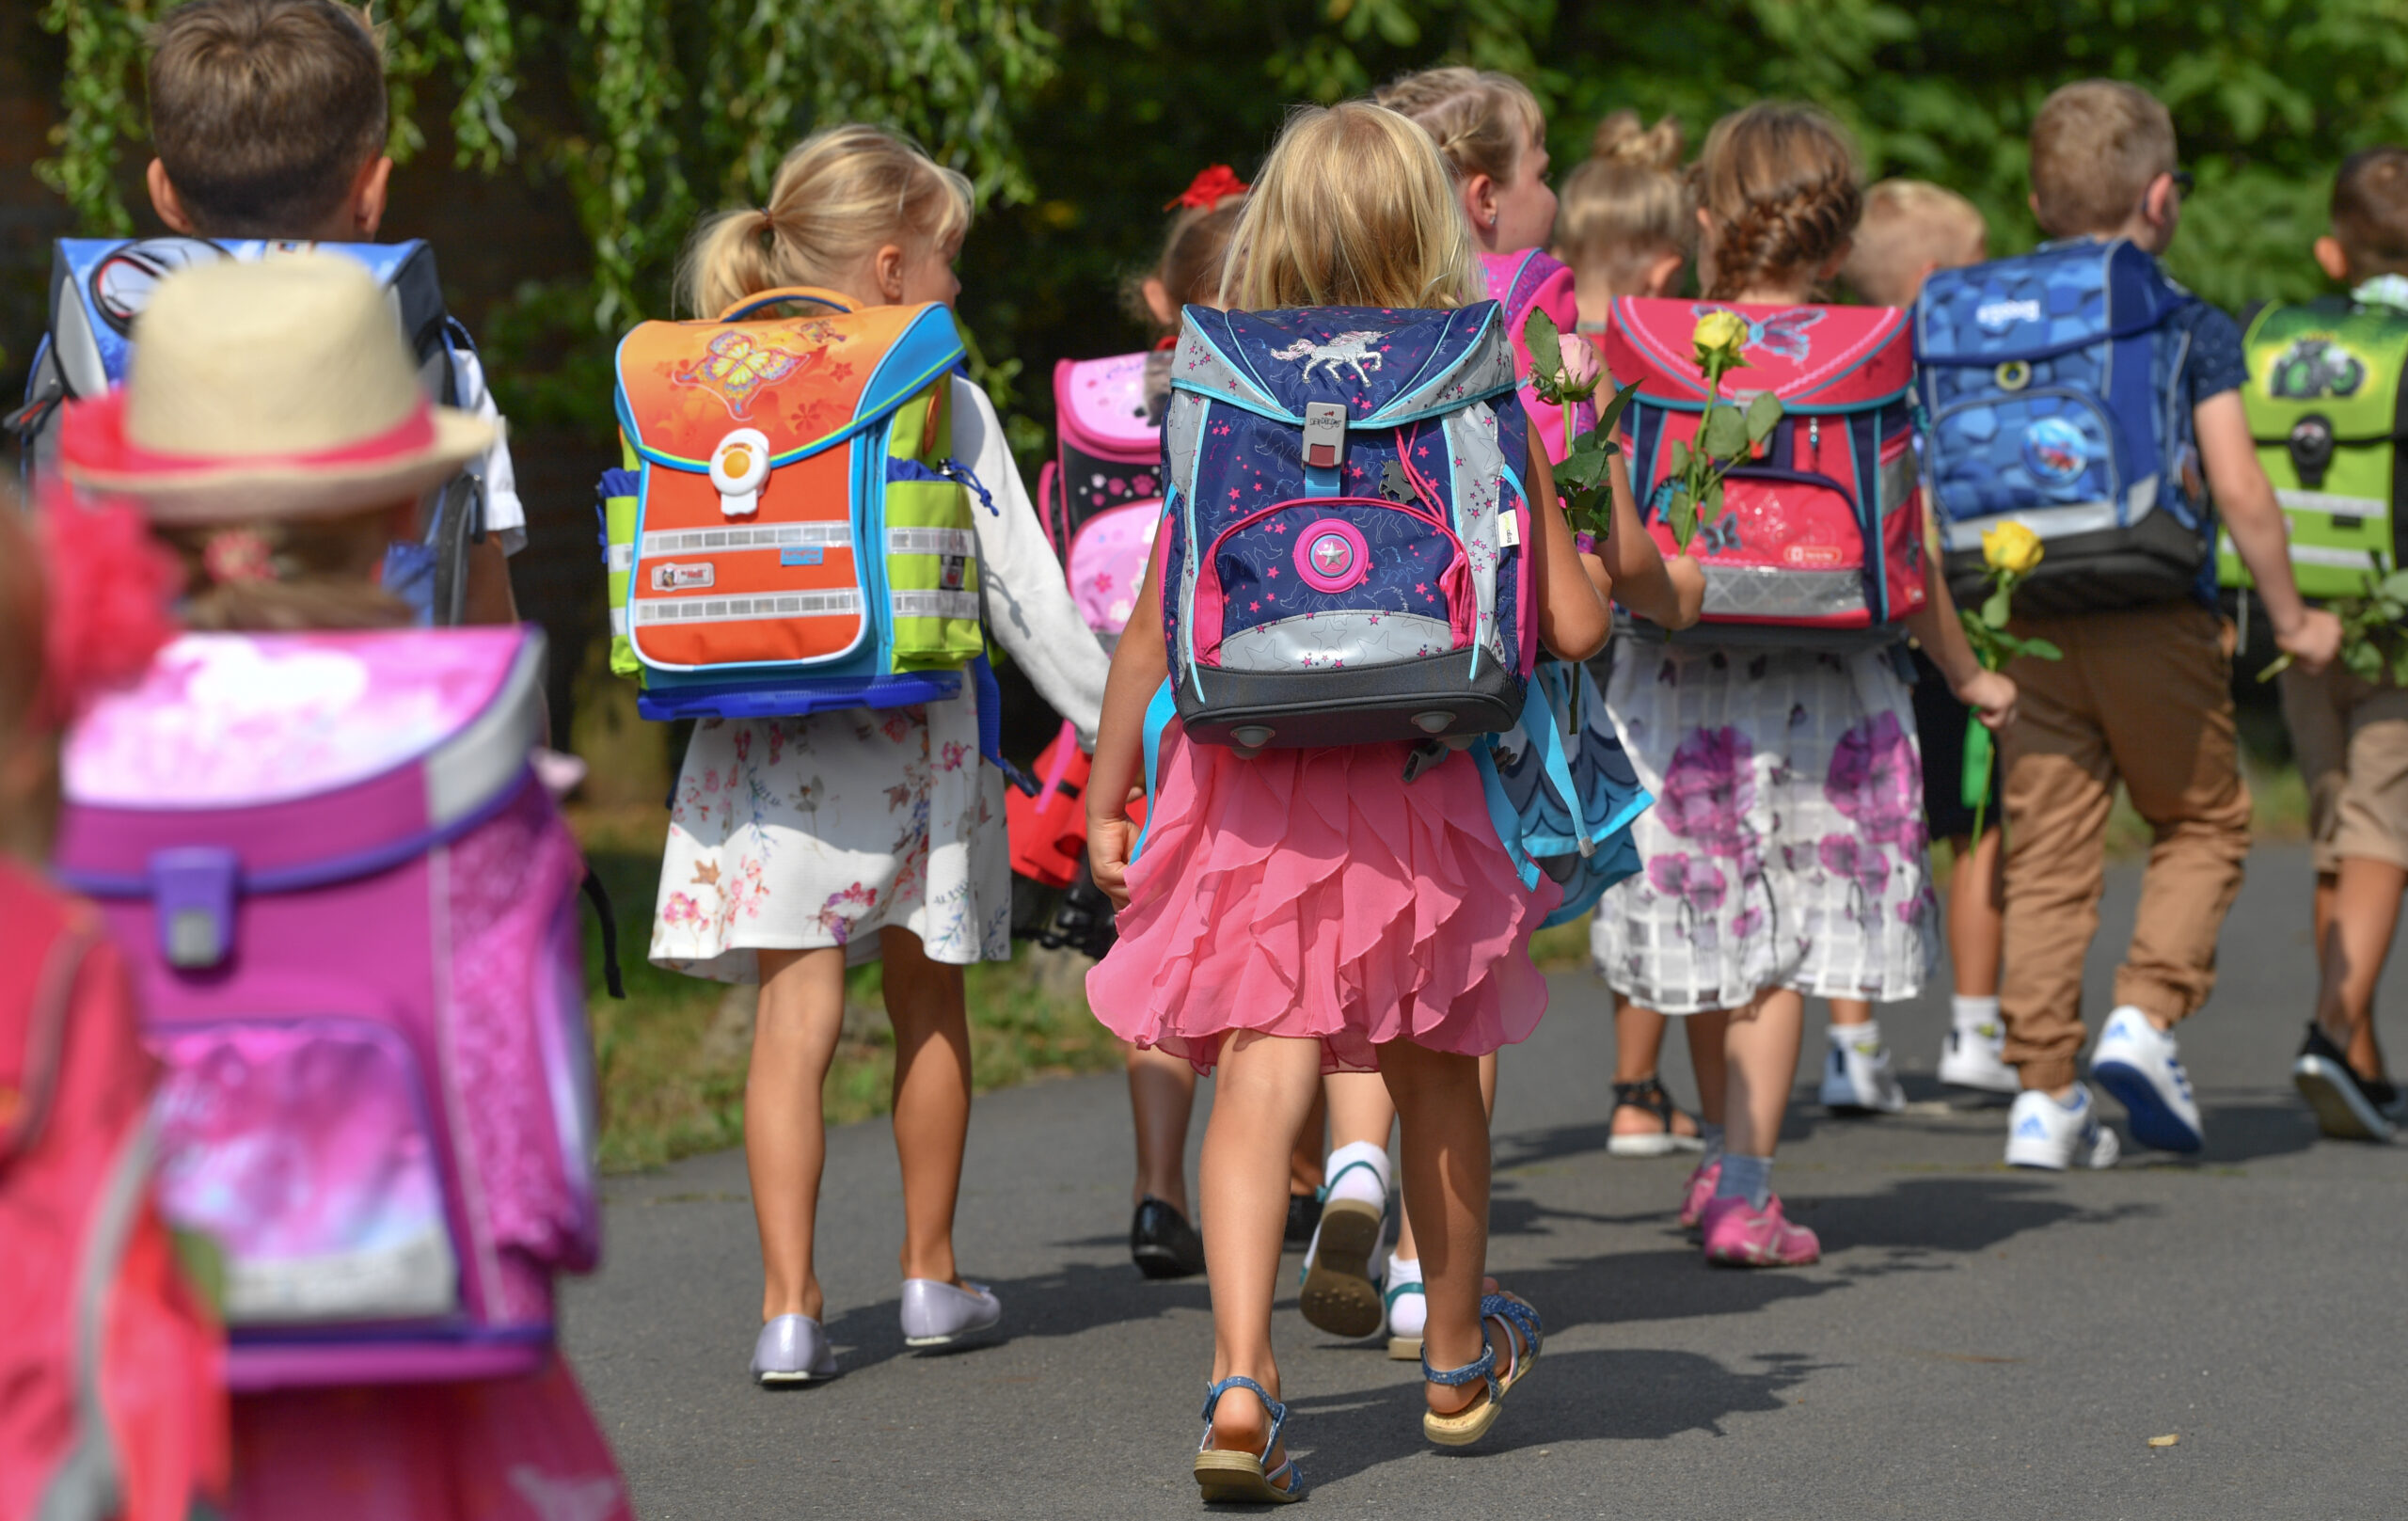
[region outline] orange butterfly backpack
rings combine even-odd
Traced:
[[[951,377],[966,352],[949,309],[939,304],[862,308],[822,289],[765,291],[708,322],[644,322],[626,335],[616,353],[616,402],[625,468],[605,472],[602,493],[615,670],[640,679],[646,719],[787,717],[833,708],[898,706],[955,696],[984,646],[973,496],[996,510],[964,463],[951,458]]]

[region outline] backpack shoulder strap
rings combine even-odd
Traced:
[[[41,1136],[55,1098],[63,1064],[69,1012],[79,975],[101,933],[88,912],[69,914],[41,954],[24,1026],[9,1033],[18,1049],[0,1053],[0,1176],[17,1157],[30,1150]]]

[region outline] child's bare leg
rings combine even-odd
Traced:
[[[1661,1053],[1669,1022],[1666,1016],[1615,995],[1616,1066],[1613,1081],[1617,1084],[1638,1083],[1659,1074]],[[1656,1114],[1634,1106],[1617,1105],[1608,1120],[1612,1134],[1654,1133],[1660,1128]],[[1676,1110],[1671,1122],[1673,1134],[1696,1135],[1697,1125],[1687,1114]]]
[[[1423,1357],[1434,1368],[1455,1369],[1478,1360],[1482,1346],[1479,1309],[1485,1269],[1490,1178],[1488,1117],[1481,1101],[1480,1062],[1473,1057],[1434,1053],[1402,1039],[1378,1047],[1380,1069],[1402,1116],[1403,1184],[1410,1213],[1422,1223],[1417,1244],[1428,1302]],[[1484,1392],[1484,1385],[1425,1386],[1431,1409],[1449,1415],[1465,1408]]]
[[[1764,1158],[1774,1156],[1782,1121],[1796,1076],[1803,1022],[1803,997],[1793,990],[1770,989],[1759,992],[1747,1006],[1727,1012],[1724,1046],[1726,1055],[1725,1147],[1727,1154]]]
[[[1729,1085],[1726,1038],[1730,1016],[1727,1011],[1710,1010],[1687,1016],[1682,1020],[1698,1088],[1701,1118],[1705,1125],[1721,1126],[1725,1123]]]
[[[1213,1383],[1236,1374],[1250,1377],[1276,1396],[1281,1390],[1271,1343],[1271,1320],[1284,1236],[1290,1149],[1321,1082],[1322,1046],[1318,1040],[1237,1032],[1224,1039],[1199,1173],[1207,1267],[1215,1332]],[[1268,1413],[1254,1395],[1235,1388],[1223,1397],[1214,1415],[1213,1447],[1259,1453],[1269,1430]]]
[[[2354,857],[2342,859],[2331,894],[2319,893],[2321,972],[2317,1019],[2328,1036],[2344,1048],[2351,1067],[2365,1078],[2383,1076],[2383,1058],[2374,1034],[2373,1008],[2376,987],[2384,965],[2408,881],[2408,873],[2387,862]]]
[[[1130,1044],[1127,1049],[1127,1073],[1134,1125],[1137,1171],[1132,1204],[1155,1196],[1193,1220],[1185,1181],[1185,1152],[1196,1085],[1196,1070],[1186,1059],[1156,1049],[1141,1049]]]
[[[816,1207],[826,1153],[821,1095],[842,1025],[844,954],[833,947],[800,951],[756,951],[761,990],[745,1093],[745,1146],[764,1267],[763,1320],[797,1313],[818,1319],[825,1302],[812,1264]]]
[[[900,1261],[903,1276],[958,1283],[952,1236],[971,1102],[971,1065],[962,968],[927,959],[918,937],[908,930],[888,927],[881,937],[884,996],[895,1040],[893,1124],[901,1168],[906,1229]]]
[[[1312,1105],[1299,1130],[1291,1152],[1290,1191],[1291,1197],[1306,1197],[1314,1195],[1325,1182],[1323,1163],[1328,1114],[1325,1087],[1316,1090]]]
[[[1956,995],[1963,997],[1992,998],[1998,993],[2004,928],[2003,895],[2000,889],[2003,867],[2002,832],[1993,827],[1987,829],[1978,841],[1952,840],[1954,861],[1948,889],[1946,927]]]
[[[1827,1001],[1830,1008],[1830,1022],[1833,1025],[1843,1027],[1861,1025],[1873,1022],[1872,1005],[1867,1001],[1851,999],[1831,998]]]

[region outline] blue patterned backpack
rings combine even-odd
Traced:
[[[2019,596],[2019,605],[2037,613],[2106,610],[2180,599],[2198,584],[2211,551],[2212,526],[2179,379],[2191,339],[2186,326],[2171,320],[2195,298],[2167,277],[2150,254],[2127,240],[2052,243],[2024,256],[1932,274],[1915,309],[1915,347],[1926,452],[1948,578],[1960,600],[1974,596],[1982,578],[1980,533],[2006,519],[2019,520],[2043,539],[2047,556]]]
[[[1474,737],[1513,725],[1537,646],[1529,607],[1529,506],[1516,469],[1524,429],[1512,353],[1493,301],[1450,310],[1291,309],[1247,314],[1189,307],[1175,358],[1164,448],[1169,539],[1163,576],[1165,633],[1176,711],[1191,739],[1252,750]]]
[[[1588,912],[1608,889],[1641,869],[1630,826],[1655,800],[1640,782],[1588,665],[1549,658],[1540,659],[1529,678],[1529,700],[1517,723],[1476,752],[1493,820],[1526,884],[1534,887],[1541,873],[1562,888],[1562,899],[1543,922],[1546,927],[1568,922]]]

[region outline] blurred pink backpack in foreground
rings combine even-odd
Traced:
[[[583,1003],[578,849],[529,765],[540,723],[542,638],[532,630],[188,635],[165,650],[139,687],[99,703],[70,741],[57,864],[62,880],[100,902],[116,939],[137,962],[149,1040],[166,1067],[157,1102],[161,1203],[173,1224],[212,1236],[225,1253],[230,1384],[236,1389],[475,1378],[531,1372],[551,1356],[554,1273],[590,1268],[598,1251],[593,1081]]]

